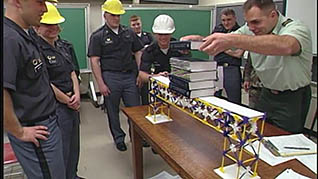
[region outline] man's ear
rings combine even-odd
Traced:
[[[22,2],[20,2],[25,0],[13,0],[14,5],[18,8],[21,8],[22,6]]]
[[[276,10],[272,10],[270,13],[270,17],[273,18],[277,15],[278,15],[278,12]]]

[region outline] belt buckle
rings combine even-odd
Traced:
[[[279,94],[279,91],[275,90],[271,90],[273,89],[269,90],[272,91],[270,92],[276,95]]]
[[[223,66],[224,67],[228,67],[230,65],[228,63],[224,63]]]

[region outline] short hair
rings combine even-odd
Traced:
[[[275,3],[274,4],[273,0],[248,0],[243,4],[243,8],[244,12],[246,12],[251,9],[251,8],[255,6],[262,10],[272,10],[276,8]]]
[[[230,16],[228,15],[236,16],[235,11],[233,9],[229,8],[226,8],[221,11],[221,15]]]
[[[130,22],[134,21],[141,20],[141,17],[136,15],[132,15],[130,18]]]

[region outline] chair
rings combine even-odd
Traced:
[[[24,179],[24,174],[23,170],[18,162],[13,150],[10,143],[8,142],[3,144],[4,153],[3,157],[4,155],[4,178],[6,179],[10,179],[12,178],[19,179],[16,177],[21,176],[18,178],[22,178]]]

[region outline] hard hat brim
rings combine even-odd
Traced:
[[[61,17],[61,18],[53,20],[47,21],[40,21],[41,24],[47,24],[51,25],[58,24],[65,22],[65,18]]]
[[[168,30],[158,30],[152,29],[153,31],[153,33],[160,34],[172,34],[175,30],[176,29]]]
[[[114,15],[121,15],[125,14],[125,10],[122,10],[118,12],[107,10],[106,11],[103,7],[102,9],[103,11]]]

